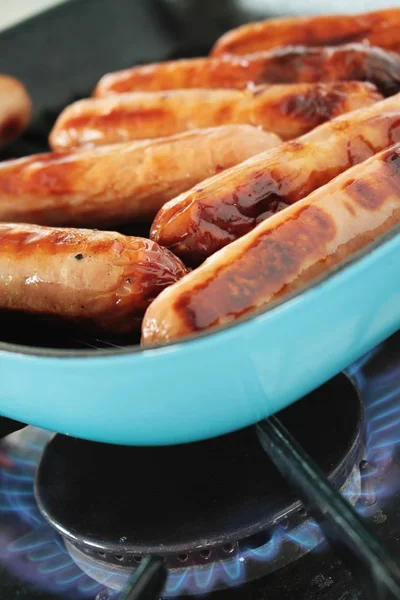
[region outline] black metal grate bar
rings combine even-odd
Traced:
[[[355,576],[357,576],[364,593],[364,597],[370,600],[400,600],[400,568],[382,544],[368,529],[350,505],[335,489],[328,480],[276,417],[272,417],[257,424],[257,430],[261,445],[270,459],[279,471],[297,491],[300,498],[308,508],[320,526],[332,546]]]
[[[161,558],[153,556],[149,556],[144,559],[131,578],[123,591],[119,597],[119,600],[156,600],[160,597],[165,584],[167,574]]]

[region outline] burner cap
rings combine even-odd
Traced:
[[[36,495],[40,510],[57,531],[74,545],[97,558],[112,557],[113,562],[134,565],[143,555],[153,554],[187,560],[193,554],[207,561],[210,548],[226,556],[233,552],[239,540],[250,540],[261,536],[257,543],[262,545],[269,529],[280,520],[304,519],[304,512],[294,493],[266,457],[258,441],[255,428],[248,428],[229,435],[201,442],[169,447],[125,447],[98,443],[56,435],[46,447],[37,473]],[[363,417],[361,401],[353,385],[346,376],[340,375],[279,414],[280,419],[338,488],[342,486],[360,457]]]

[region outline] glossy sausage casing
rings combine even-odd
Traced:
[[[333,81],[368,81],[375,84],[381,93],[386,96],[396,93],[400,90],[400,55],[376,47],[372,47],[362,44],[348,44],[341,46],[311,48],[306,46],[290,46],[240,57],[231,55],[203,58],[184,59],[135,67],[106,75],[100,80],[94,92],[95,97],[138,91],[153,91],[190,88],[220,88],[241,89],[250,84],[258,85],[268,83],[307,83]]]
[[[150,305],[143,320],[142,341],[146,344],[163,342],[226,324],[260,309],[265,308],[304,286],[400,222],[400,143],[349,170],[297,203],[258,225],[255,229],[212,256],[200,267],[166,290]]]
[[[0,163],[0,220],[26,222],[49,225],[96,226],[109,226],[126,222],[152,220],[161,206],[168,200],[206,178],[280,143],[277,136],[247,125],[234,125],[188,132],[167,138],[121,144],[74,152],[43,154]]]
[[[229,124],[250,124],[275,133],[284,139],[296,137],[339,114],[373,103],[382,98],[373,84],[358,82],[341,82],[335,83],[274,85],[244,90],[174,90],[170,92],[140,92],[79,101],[66,108],[59,117],[50,136],[50,144],[56,151],[82,146],[92,146],[127,141],[133,139],[144,139],[170,135],[197,128],[203,128]]]
[[[400,140],[400,93],[374,105],[337,118],[315,129],[303,137],[261,154],[198,185],[164,205],[156,217],[151,230],[151,238],[172,250],[188,264],[198,264],[214,252],[248,232],[261,221],[300,199],[352,166],[370,157],[377,152]]]
[[[400,8],[383,10],[353,15],[349,14],[320,16],[280,18],[243,25],[224,34],[216,43],[212,51],[213,56],[227,53],[243,55],[282,46],[300,44],[311,46],[336,45],[351,42],[368,42],[372,45],[395,51],[400,51]]]
[[[30,98],[27,91],[21,82],[12,77],[0,74],[0,147],[5,145],[13,141],[25,130],[31,118],[32,106]]]
[[[0,310],[9,310],[48,316],[80,325],[96,332],[104,332],[113,334],[128,333],[138,328],[145,309],[161,290],[176,281],[187,272],[183,264],[167,250],[144,238],[127,237],[113,232],[97,232],[92,230],[51,228],[24,224],[0,223]]]

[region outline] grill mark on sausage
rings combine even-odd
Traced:
[[[352,216],[355,216],[356,213],[353,206],[348,202],[343,202],[344,206],[347,210]]]
[[[343,106],[347,101],[347,96],[339,84],[329,89],[322,85],[311,88],[304,93],[290,95],[279,103],[281,114],[298,118],[317,125],[329,120],[343,110]]]
[[[349,184],[348,184],[343,187],[352,200],[361,206],[365,209],[372,211],[378,210],[384,202],[384,195],[381,185],[379,190],[373,183],[361,180],[356,180]]]
[[[207,279],[177,299],[174,305],[174,309],[184,323],[193,331],[209,327],[218,323],[220,315],[229,315],[232,319],[240,316],[254,308],[266,298],[278,294],[282,288],[299,271],[304,260],[315,253],[323,253],[327,243],[334,239],[336,232],[336,226],[334,220],[320,208],[311,205],[301,207],[275,229],[264,231],[229,264],[223,265]]]
[[[366,210],[373,211],[378,210],[384,204],[386,197],[390,194],[400,194],[400,150],[390,148],[384,152],[381,158],[385,168],[382,170],[382,174],[379,180],[367,181],[361,179],[357,180],[352,179],[345,184],[343,188],[352,200]]]
[[[233,122],[233,117],[235,110],[235,106],[231,104],[223,104],[216,113],[214,117],[215,124],[228,124]],[[245,118],[244,121],[245,123]]]

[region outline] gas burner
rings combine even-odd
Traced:
[[[207,441],[171,447],[130,447],[114,446],[56,435],[45,448],[36,477],[36,498],[42,514],[63,537],[68,551],[77,564],[94,579],[119,590],[146,554],[163,557],[169,575],[165,590],[165,595],[176,595],[177,591],[206,591],[255,579],[289,564],[318,545],[323,539],[322,533],[309,517],[293,491],[267,458],[259,443],[255,427]],[[341,374],[279,414],[279,418],[334,484],[354,503],[360,496],[360,463],[364,454],[363,436],[364,418],[362,404],[355,388],[346,375]]]

